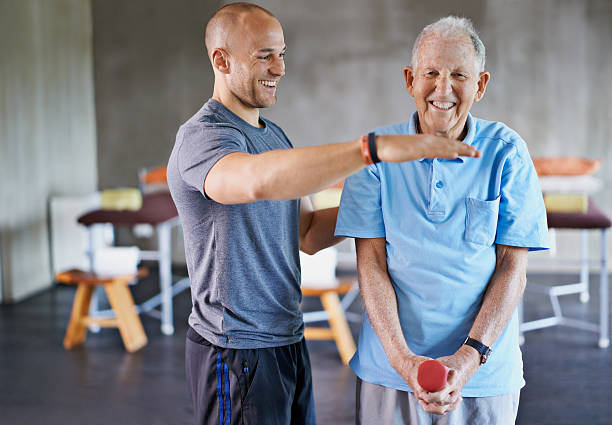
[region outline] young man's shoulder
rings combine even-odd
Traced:
[[[222,139],[232,139],[243,142],[244,138],[244,134],[238,125],[212,109],[208,108],[206,103],[202,108],[180,126],[177,135],[177,143],[181,144],[187,141],[212,141]]]

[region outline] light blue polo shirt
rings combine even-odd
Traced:
[[[485,291],[496,265],[495,244],[527,247],[531,250],[548,249],[546,214],[537,176],[525,143],[516,132],[501,123],[482,120],[469,115],[466,122],[468,129],[464,142],[475,146],[482,154],[482,158],[429,159],[400,163],[380,163],[370,166],[347,179],[343,190],[335,235],[371,239],[385,236],[388,272],[397,297],[399,317],[407,344],[414,353],[435,358],[453,354],[460,346],[471,328],[480,309]],[[506,328],[492,347],[492,354],[465,386],[462,393],[465,398],[502,395],[517,391],[524,386],[521,352],[518,341],[518,316],[515,310]],[[360,334],[357,352],[349,364],[362,380],[409,392],[409,386],[391,366],[380,341],[365,314]],[[416,111],[409,122],[377,128],[375,134],[416,134]]]

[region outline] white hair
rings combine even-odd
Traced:
[[[417,37],[413,46],[412,53],[411,64],[413,68],[417,68],[417,52],[423,38],[430,34],[436,34],[445,37],[455,36],[458,34],[465,34],[470,37],[474,50],[477,65],[481,73],[485,68],[485,48],[474,27],[471,20],[467,18],[452,16],[447,16],[423,28]]]

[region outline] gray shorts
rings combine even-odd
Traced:
[[[463,400],[455,410],[444,415],[438,415],[427,413],[419,406],[417,399],[413,393],[394,389],[363,381],[357,377],[356,425],[502,425],[514,425],[518,410],[520,391],[507,395],[488,397],[464,397]]]

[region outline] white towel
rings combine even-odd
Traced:
[[[97,275],[104,276],[116,276],[136,274],[140,255],[138,247],[108,247],[96,249],[94,252],[93,270]]]
[[[603,183],[601,179],[590,175],[580,175],[578,176],[543,176],[539,177],[540,184],[542,192],[586,194],[592,194],[602,189]]]

